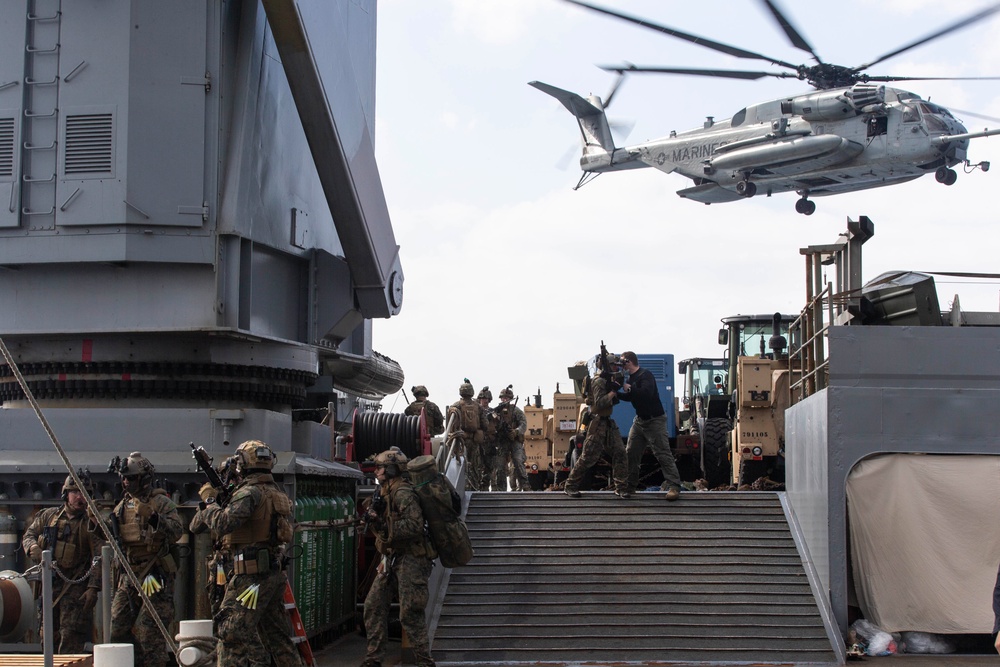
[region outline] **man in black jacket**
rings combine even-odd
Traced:
[[[660,465],[664,477],[663,486],[668,489],[665,495],[665,500],[672,501],[679,499],[681,482],[677,466],[670,449],[666,414],[659,395],[655,379],[650,371],[639,366],[636,354],[629,350],[621,355],[621,363],[628,375],[628,381],[617,395],[620,400],[631,402],[636,412],[636,416],[630,429],[626,449],[628,465],[628,491],[633,492],[637,490],[640,463],[647,444]]]

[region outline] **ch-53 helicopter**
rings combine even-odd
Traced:
[[[584,172],[575,190],[604,172],[648,167],[689,177],[695,184],[677,192],[679,196],[707,204],[737,201],[762,193],[798,192],[795,211],[809,216],[816,211],[815,197],[899,184],[932,172],[940,183],[951,186],[958,178],[954,166],[963,163],[967,171],[989,169],[989,162],[972,163],[966,158],[970,139],[998,134],[1000,129],[969,132],[946,108],[926,101],[916,94],[876,83],[921,80],[994,80],[1000,77],[928,77],[868,75],[864,70],[904,52],[989,17],[1000,10],[998,3],[862,65],[847,67],[824,62],[772,0],[761,0],[794,46],[810,53],[816,65],[798,65],[684,32],[637,17],[577,0],[564,1],[740,58],[763,60],[791,71],[757,71],[639,66],[628,64],[600,66],[619,75],[605,101],[594,95],[585,97],[535,80],[528,84],[558,99],[577,119],[584,149],[579,163]],[[616,147],[604,112],[626,74],[663,73],[757,80],[766,77],[806,80],[816,91],[746,106],[728,119],[715,122],[710,116],[704,126],[630,147]]]

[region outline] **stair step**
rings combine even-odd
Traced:
[[[609,492],[586,492],[578,500],[553,492],[510,493],[473,492],[465,518],[476,554],[470,564],[452,570],[436,627],[432,651],[440,664],[550,663],[645,662],[836,663],[836,658],[777,493],[685,493],[676,503],[667,503],[660,493],[641,493],[626,501]]]

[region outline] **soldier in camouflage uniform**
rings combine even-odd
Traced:
[[[613,374],[618,371],[617,357],[609,354],[607,358],[607,369],[600,368],[604,364],[598,357],[598,373],[591,381],[585,400],[590,409],[590,418],[581,454],[572,469],[564,485],[564,493],[575,498],[581,496],[579,488],[585,474],[592,467],[606,454],[612,459],[612,474],[616,494],[623,498],[629,498],[631,494],[628,489],[628,467],[625,446],[616,423],[611,417],[613,405],[619,402],[612,379]]]
[[[206,562],[207,572],[205,589],[213,617],[219,612],[225,592],[225,584],[233,577],[233,555],[223,546],[222,536],[211,530],[213,549]],[[233,488],[241,481],[236,468],[236,456],[231,456],[216,465],[217,472],[227,488]],[[198,510],[187,528],[194,536],[210,530],[205,520],[205,513]],[[202,486],[198,494],[203,497],[199,510],[204,510],[207,505],[206,500],[211,498],[214,503],[218,492],[209,484]]]
[[[393,593],[398,594],[400,622],[411,644],[417,667],[432,667],[436,664],[431,657],[425,619],[425,611],[428,601],[428,582],[436,552],[425,529],[425,521],[419,501],[408,479],[404,475],[407,458],[397,448],[380,453],[375,458],[376,476],[381,486],[381,503],[372,503],[366,511],[365,520],[373,528],[376,538],[376,547],[382,558],[377,574],[364,603],[364,621],[367,634],[367,654],[360,667],[380,667],[385,656],[388,637],[388,620]]]
[[[174,616],[173,592],[176,564],[171,548],[184,531],[177,507],[164,490],[152,487],[155,468],[140,452],[132,452],[119,468],[124,496],[113,511],[113,522],[117,522],[121,547],[130,567],[144,588],[163,625],[169,628]],[[145,667],[160,667],[167,664],[170,651],[154,620],[143,605],[139,592],[135,590],[129,578],[122,576],[112,602],[111,634],[110,643],[134,643],[135,664]]]
[[[452,414],[456,414],[451,433],[461,441],[455,448],[457,454],[464,454],[466,458],[466,489],[475,491],[483,490],[482,481],[478,475],[484,469],[483,458],[483,447],[485,440],[484,428],[489,421],[484,409],[472,398],[475,394],[474,388],[467,378],[459,387],[460,399],[448,408],[449,419]]]
[[[512,386],[508,385],[500,394],[501,403],[494,410],[497,421],[497,450],[492,467],[494,477],[493,488],[503,486],[499,476],[509,476],[510,491],[526,491],[530,489],[525,465],[526,457],[523,443],[527,425],[524,412],[511,402],[513,395]]]
[[[419,385],[411,388],[414,397],[414,401],[408,405],[403,414],[409,416],[418,416],[423,409],[426,414],[426,421],[429,434],[433,436],[443,433],[445,425],[444,418],[439,407],[434,403],[428,400],[429,393],[425,386]]]
[[[215,617],[216,633],[221,643],[218,653],[218,667],[242,667],[246,665],[271,665],[271,658],[278,667],[297,667],[304,664],[291,638],[293,630],[283,601],[287,580],[283,564],[285,547],[292,540],[291,501],[274,481],[271,473],[274,463],[274,452],[264,443],[255,439],[241,443],[236,452],[236,463],[240,481],[224,509],[214,502],[216,490],[206,483],[199,492],[207,506],[195,516],[221,538],[221,551],[233,555],[232,575],[227,580],[224,598]]]
[[[97,601],[101,583],[101,568],[92,566],[99,555],[104,542],[101,532],[95,532],[96,523],[88,511],[86,501],[72,476],[68,474],[62,488],[63,506],[44,509],[37,513],[25,531],[22,541],[24,551],[34,563],[41,563],[43,550],[51,549],[53,565],[59,571],[52,579],[53,619],[52,637],[56,652],[62,654],[84,654],[85,642],[92,640],[93,611]],[[81,471],[78,475],[89,493],[94,494],[89,475]],[[81,580],[75,584],[65,580]]]
[[[487,385],[477,395],[478,401],[486,416],[486,420],[484,428],[484,441],[482,447],[482,461],[478,477],[480,481],[478,488],[484,491],[489,491],[494,476],[492,467],[496,457],[496,418],[493,410],[489,405],[493,397]]]

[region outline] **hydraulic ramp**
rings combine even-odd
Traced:
[[[452,570],[439,609],[434,609],[432,650],[439,664],[710,664],[733,663],[776,664],[841,664],[844,660],[841,640],[817,600],[807,562],[802,558],[780,493],[686,493],[679,502],[666,503],[661,494],[641,493],[626,501],[608,492],[591,492],[576,500],[559,493],[471,493],[466,518],[476,555],[469,565]]]

